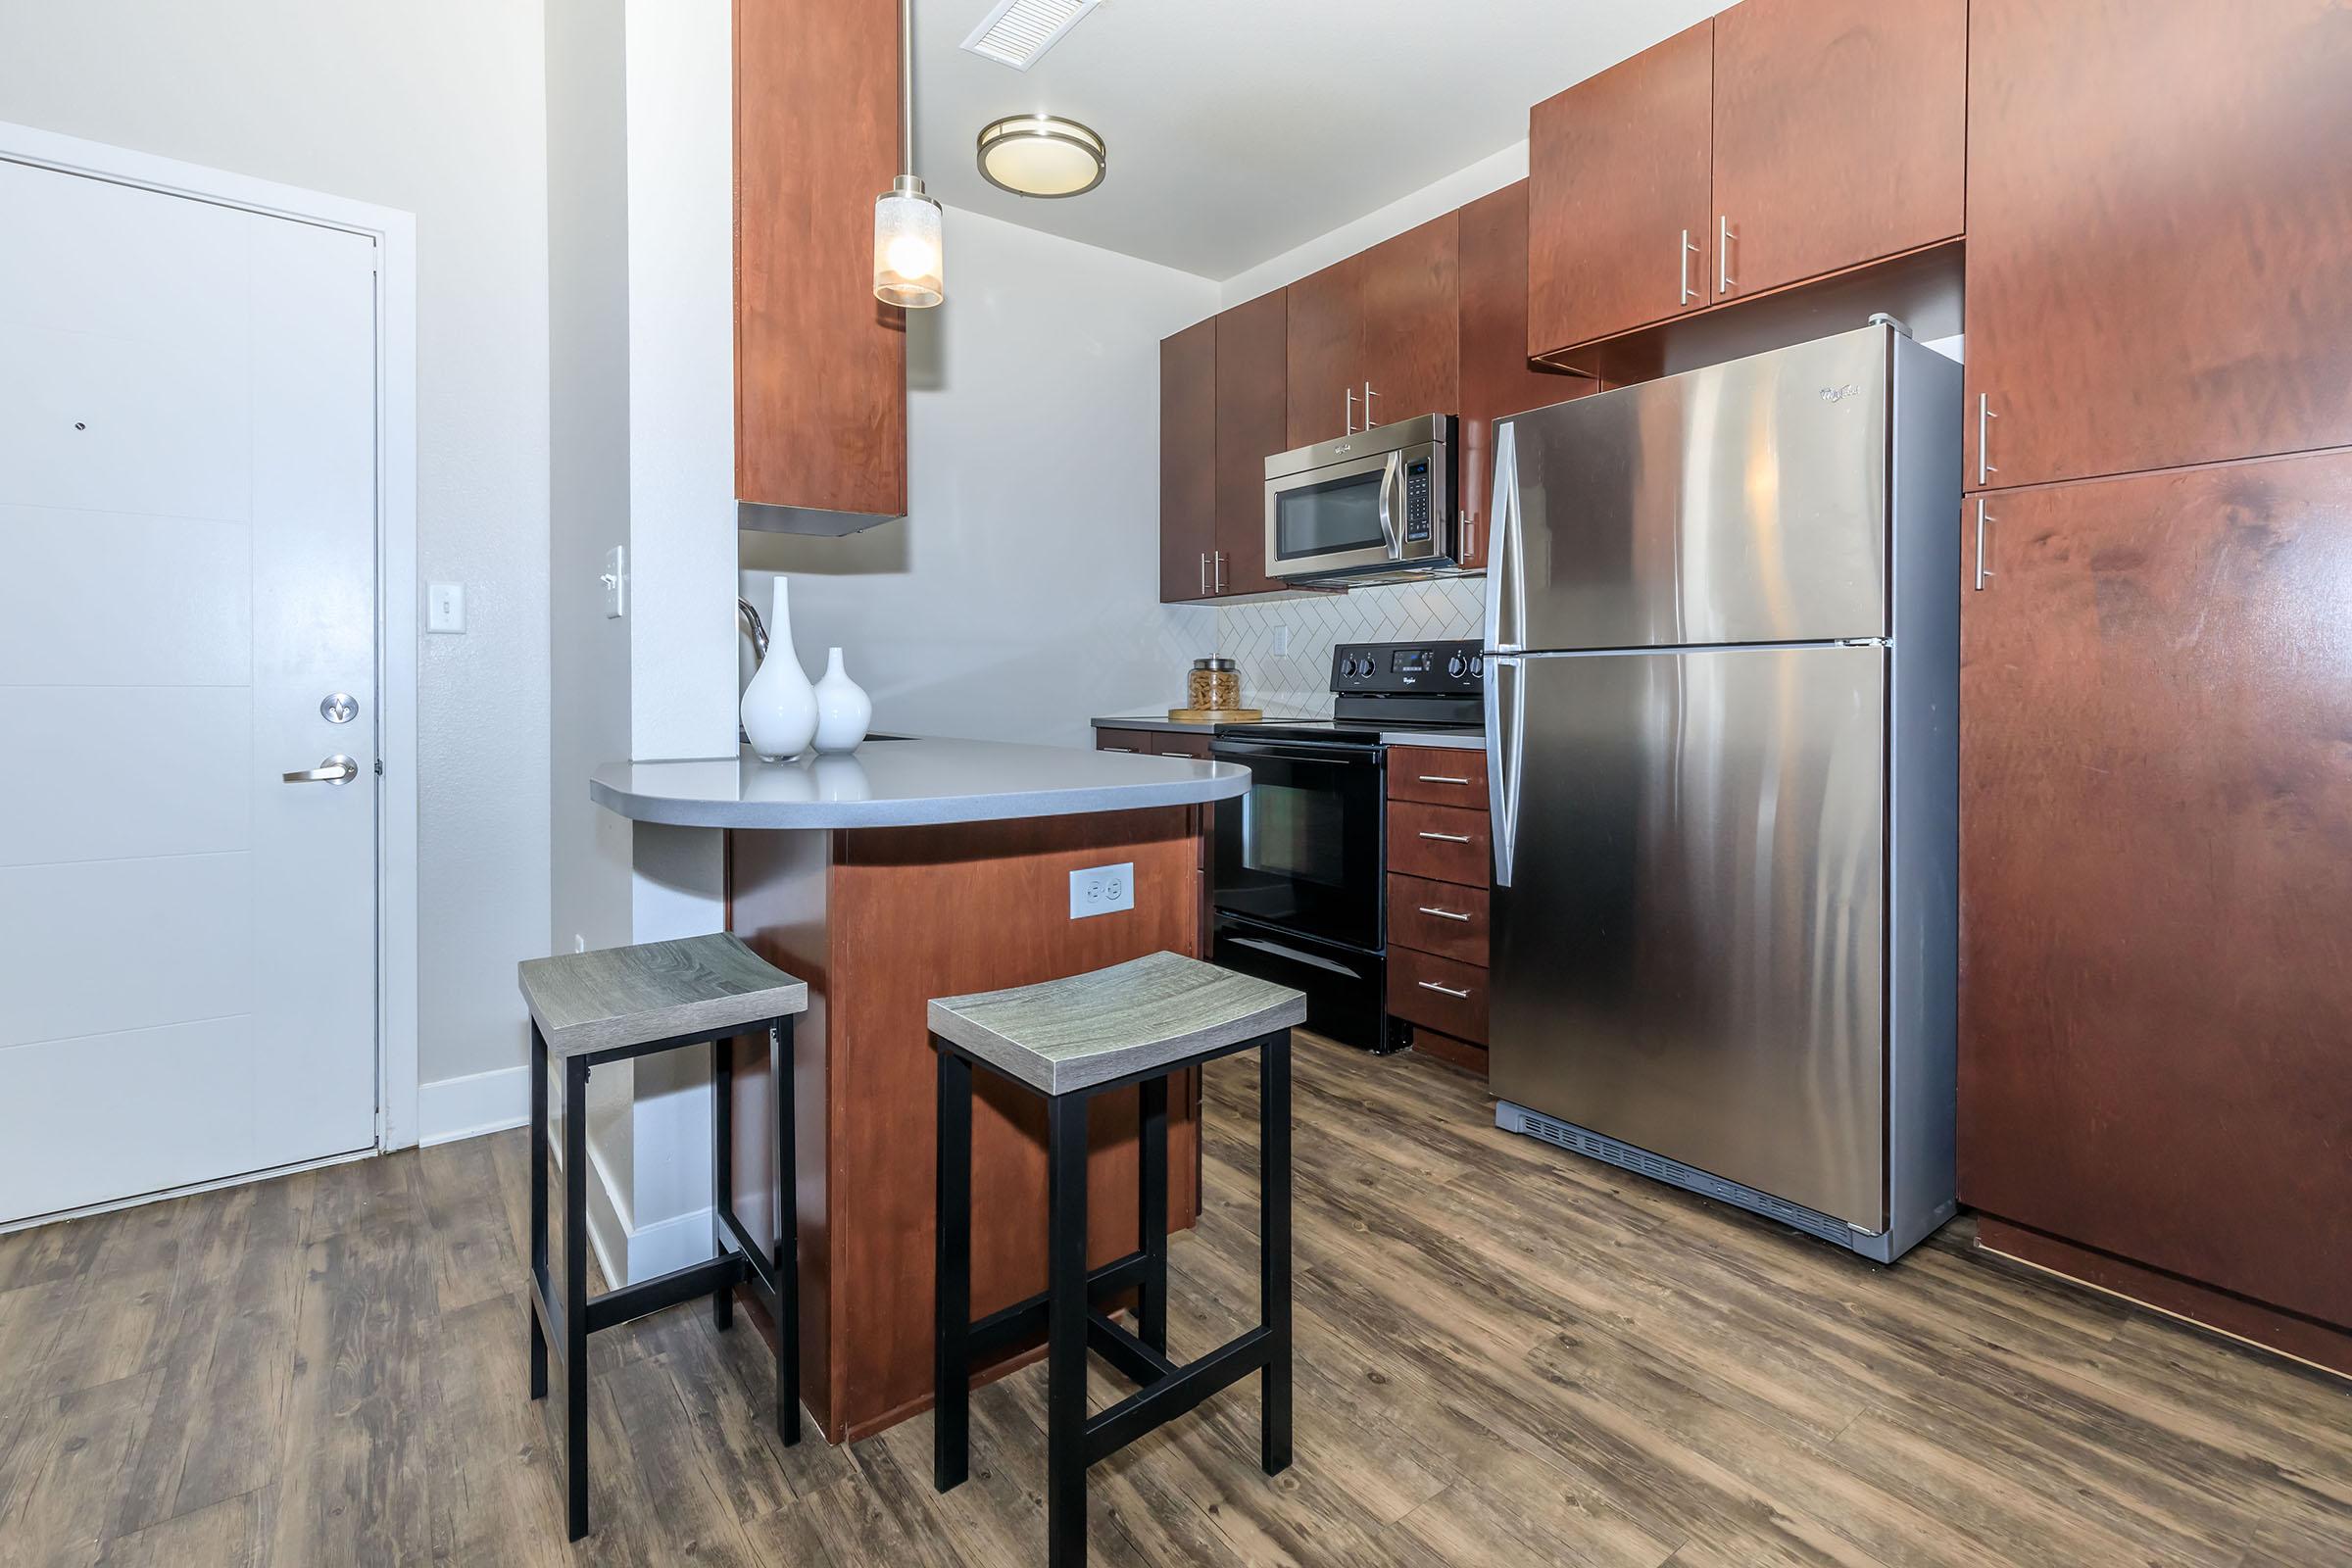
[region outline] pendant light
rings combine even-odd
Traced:
[[[881,302],[910,309],[939,306],[943,298],[942,212],[938,202],[926,194],[921,177],[902,172],[875,204],[873,292]],[[900,0],[900,84],[903,169],[913,163],[913,119],[910,0]]]

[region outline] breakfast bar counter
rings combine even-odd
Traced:
[[[852,754],[768,764],[754,758],[604,765],[591,778],[592,799],[636,822],[727,832],[727,925],[760,955],[808,985],[793,1044],[794,1148],[801,1240],[802,1387],[809,1414],[831,1442],[863,1438],[931,1405],[935,1069],[925,1015],[928,1000],[1056,979],[1163,951],[1204,957],[1204,829],[1215,803],[1248,790],[1249,770],[1234,764],[994,742],[875,738]],[[1046,1152],[1042,1101],[983,1077],[973,1105],[970,1305],[976,1317],[1035,1296],[1046,1287]],[[1140,1247],[1137,1093],[1103,1094],[1091,1108],[1089,1255],[1100,1264]],[[732,1042],[732,1183],[736,1212],[754,1237],[772,1236],[777,1195],[768,1046],[764,1036]],[[1168,1099],[1169,1228],[1189,1228],[1199,1211],[1198,1070],[1173,1079]],[[1017,1344],[974,1376],[980,1382],[1033,1357],[1037,1348]],[[772,1336],[774,1327],[748,1294],[749,1315]]]

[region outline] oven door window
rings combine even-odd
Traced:
[[[1217,755],[1250,766],[1253,785],[1246,795],[1218,806],[1213,901],[1218,908],[1253,921],[1357,948],[1376,950],[1381,945],[1382,777],[1375,754],[1315,756],[1221,749]]]

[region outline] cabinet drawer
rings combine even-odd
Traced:
[[[1150,734],[1150,748],[1152,755],[1189,758],[1205,760],[1209,759],[1210,735],[1204,732],[1154,731]]]
[[[1388,870],[1410,876],[1485,889],[1491,883],[1489,822],[1486,810],[1400,801],[1391,803],[1388,814]]]
[[[1392,948],[1400,946],[1485,968],[1489,962],[1489,894],[1487,890],[1393,874],[1388,877],[1388,941]]]
[[[1486,810],[1489,805],[1485,752],[1446,748],[1398,746],[1391,748],[1388,759],[1388,788],[1390,800],[1418,802]]]
[[[1390,1013],[1475,1045],[1485,1046],[1488,1036],[1488,975],[1486,970],[1408,949],[1391,948],[1388,956],[1387,998]]]
[[[1122,729],[1099,727],[1094,730],[1096,751],[1129,752],[1147,756],[1152,752],[1154,732],[1138,729]]]

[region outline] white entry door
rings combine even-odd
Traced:
[[[0,160],[0,1224],[370,1148],[375,1141],[377,827],[375,244],[368,236]],[[288,773],[342,770],[349,782],[284,781]]]

